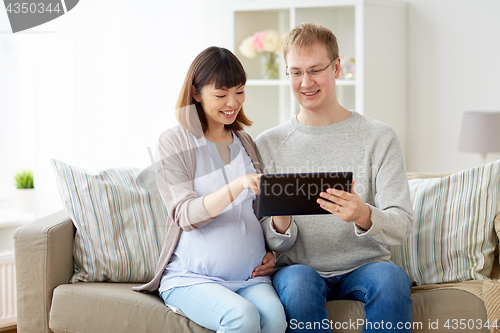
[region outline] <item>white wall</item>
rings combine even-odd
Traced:
[[[19,93],[17,75],[20,71],[25,73],[30,71],[32,67],[30,63],[24,63],[17,56],[19,47],[9,31],[10,27],[7,16],[7,12],[0,8],[0,209],[14,205],[12,198],[15,194],[14,174],[22,169],[33,169],[35,161],[34,134],[35,125],[32,110],[29,106],[29,101],[18,98]]]
[[[443,171],[456,171],[480,165],[482,161],[479,154],[464,153],[457,150],[463,111],[476,110],[500,110],[500,0],[408,0],[409,5],[408,92],[408,149],[407,168],[411,171],[436,172]],[[489,161],[500,158],[500,154],[489,154]]]

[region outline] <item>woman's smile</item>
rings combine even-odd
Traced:
[[[234,110],[227,110],[219,111],[222,113],[227,117],[229,118],[233,116],[235,114],[236,110],[237,109],[232,109]]]

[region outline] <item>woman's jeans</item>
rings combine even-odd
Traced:
[[[282,304],[272,285],[264,283],[258,283],[238,290],[234,292],[227,288],[215,283],[205,283],[190,286],[173,288],[162,293],[161,296],[167,304],[177,307],[189,318],[201,326],[220,332],[257,333],[284,333],[286,328],[286,320]]]
[[[347,274],[329,278],[323,278],[311,267],[303,265],[293,265],[284,267],[275,272],[273,276],[273,284],[280,297],[285,309],[288,326],[287,332],[332,332],[336,324],[341,327],[342,323],[336,323],[330,322],[325,306],[326,301],[333,300],[357,300],[365,303],[364,308],[365,317],[363,322],[355,322],[363,327],[363,332],[411,332],[411,303],[410,292],[411,284],[407,275],[399,266],[388,262],[374,262],[366,264]]]

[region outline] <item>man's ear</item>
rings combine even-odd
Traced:
[[[192,85],[192,95],[194,99],[198,102],[201,102],[201,99],[199,95],[197,94],[196,89],[194,85]]]
[[[338,57],[335,60],[333,65],[336,67],[334,67],[335,73],[335,78],[338,79],[340,78],[341,67],[340,62],[341,62],[340,57]]]

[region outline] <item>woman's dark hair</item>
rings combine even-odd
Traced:
[[[228,89],[246,84],[246,75],[242,65],[236,56],[230,51],[224,48],[218,47],[210,47],[199,53],[190,66],[182,87],[176,106],[176,117],[178,121],[184,128],[188,128],[194,135],[200,136],[207,131],[208,125],[206,117],[202,105],[193,98],[193,92],[192,87],[194,86],[198,95],[205,86],[213,84],[216,89]],[[228,130],[237,131],[242,130],[244,125],[249,127],[252,123],[245,115],[242,107],[233,123],[229,125],[225,125]],[[193,111],[191,105],[195,106],[201,129],[203,133],[199,133],[199,125],[193,114],[189,110]]]

